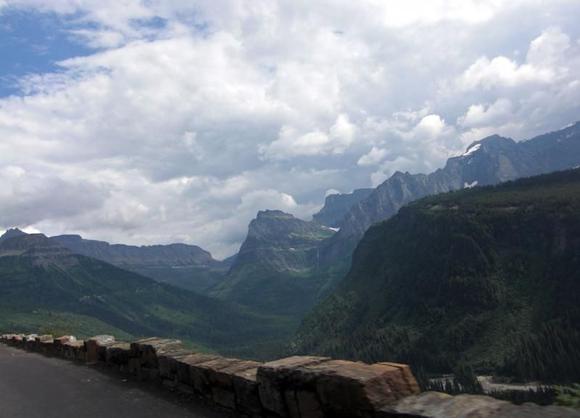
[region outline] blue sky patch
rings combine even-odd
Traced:
[[[19,94],[18,79],[23,76],[33,74],[55,72],[61,70],[56,63],[65,59],[78,56],[87,55],[94,51],[76,40],[67,30],[67,23],[56,14],[35,12],[30,10],[12,9],[6,9],[0,15],[0,97]]]

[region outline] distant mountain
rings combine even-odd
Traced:
[[[83,239],[80,235],[63,235],[50,238],[75,253],[101,260],[121,268],[132,271],[159,281],[202,293],[221,282],[230,265],[213,259],[210,253],[195,245],[178,244],[143,246],[134,246],[118,244],[111,244],[101,241]]]
[[[371,362],[385,360],[405,362],[425,371],[445,373],[459,365],[471,366],[481,373],[493,373],[527,379],[579,381],[580,377],[580,236],[580,170],[576,169],[492,186],[459,191],[426,198],[402,208],[397,215],[368,229],[355,251],[351,270],[332,295],[315,309],[305,320],[295,340],[294,352],[358,359]],[[517,166],[515,158],[500,158],[502,170],[490,171],[490,177],[477,177],[488,183],[514,174],[510,167],[524,167],[524,158]],[[473,157],[473,166],[486,157],[490,140],[484,140],[479,151],[461,158]],[[490,141],[495,145],[511,148],[510,141],[497,138]]]
[[[494,135],[473,143],[463,155],[449,159],[445,167],[427,175],[397,172],[374,190],[368,197],[352,207],[340,222],[341,230],[321,246],[321,255],[323,264],[332,264],[349,257],[363,234],[372,224],[387,219],[397,213],[400,208],[408,203],[426,196],[471,187],[497,184],[506,181],[580,166],[580,122],[567,128],[520,142]]]
[[[368,197],[372,193],[374,189],[370,188],[358,189],[348,194],[332,194],[327,196],[323,208],[313,216],[313,220],[325,226],[336,228],[340,228],[343,220],[346,214],[352,207]]]
[[[8,239],[25,235],[27,234],[17,228],[7,230],[1,237],[0,235],[0,242]]]
[[[157,335],[179,337],[223,352],[252,355],[257,353],[244,351],[246,347],[259,345],[273,338],[280,338],[280,331],[269,319],[254,315],[233,305],[165,284],[119,268],[105,262],[74,253],[54,239],[50,239],[41,234],[25,234],[9,238],[5,237],[0,242],[0,329],[30,331],[41,325],[52,324],[56,329],[85,334],[92,332],[112,332],[123,335]]]
[[[212,291],[213,295],[263,311],[287,314],[301,312],[309,306],[321,283],[312,278],[318,267],[318,246],[321,241],[333,235],[334,231],[315,222],[306,222],[284,212],[272,210],[259,211],[256,218],[249,225],[247,236],[225,280]]]

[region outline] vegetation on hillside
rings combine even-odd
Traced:
[[[0,302],[1,310],[0,331],[38,331],[43,329],[84,335],[102,333],[112,334],[120,337],[157,335],[176,337],[229,354],[253,357],[257,340],[263,345],[272,340],[281,339],[279,325],[284,319],[254,314],[244,308],[160,283],[88,257],[36,248],[35,244],[24,253],[11,255],[9,251],[0,256]]]
[[[339,288],[304,321],[292,347],[292,352],[327,355],[374,362],[384,360],[406,362],[429,373],[448,373],[461,366],[490,374],[505,373],[522,380],[534,378],[546,381],[580,381],[580,346],[578,337],[580,329],[580,196],[580,169],[509,182],[499,186],[465,190],[427,198],[405,207],[394,217],[369,229],[354,254],[352,269]]]

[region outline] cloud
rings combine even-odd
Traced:
[[[508,99],[500,98],[493,103],[487,106],[482,104],[472,105],[469,107],[464,117],[460,118],[459,124],[467,128],[486,126],[496,126],[499,124],[507,122],[512,118],[513,106],[512,102]]]
[[[452,90],[453,94],[480,89],[484,91],[479,98],[487,101],[470,105],[464,115],[460,116],[456,122],[465,130],[461,135],[462,141],[466,144],[495,133],[520,139],[538,133],[537,126],[554,126],[547,130],[560,128],[577,119],[580,105],[580,49],[578,43],[573,43],[570,36],[557,27],[549,27],[543,31],[529,43],[524,62],[520,64],[506,57],[499,56],[492,59],[482,58],[468,68],[460,78],[457,90]]]
[[[357,128],[351,123],[346,115],[340,114],[333,125],[325,132],[318,130],[302,134],[295,128],[288,126],[283,126],[277,139],[271,143],[260,148],[261,153],[265,159],[289,159],[299,156],[315,156],[337,154],[343,154],[355,139],[356,131]]]
[[[357,163],[360,166],[369,166],[376,165],[381,162],[386,158],[388,154],[387,150],[378,148],[373,146],[370,151],[359,159]]]
[[[498,56],[490,60],[486,57],[481,57],[465,71],[460,80],[461,87],[466,90],[470,90],[478,88],[490,89],[496,87],[515,87],[525,84],[550,84],[566,74],[566,68],[561,66],[564,55],[570,46],[570,38],[558,28],[549,28],[531,42],[526,58],[526,62],[520,65],[516,62],[504,56]]]
[[[278,208],[307,218],[320,207],[328,189],[347,191],[380,183],[395,171],[429,172],[441,166],[447,157],[464,150],[467,143],[494,132],[520,139],[558,128],[578,119],[580,112],[580,30],[574,17],[580,13],[578,2],[522,0],[404,2],[327,0],[286,2],[228,0],[185,2],[177,0],[54,0],[8,0],[0,6],[57,14],[65,32],[94,51],[88,55],[59,61],[57,72],[22,76],[19,95],[0,98],[0,170],[2,213],[0,227],[30,226],[51,234],[77,231],[89,237],[127,243],[147,243],[181,241],[200,244],[222,257],[236,251],[257,209]]]

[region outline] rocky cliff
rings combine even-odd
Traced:
[[[204,293],[221,281],[229,268],[228,264],[215,260],[210,253],[195,245],[178,244],[143,246],[134,246],[118,244],[111,244],[101,241],[83,239],[80,235],[63,235],[50,238],[69,249],[74,253],[101,260],[127,270],[132,271],[161,282]]]
[[[313,220],[325,226],[336,228],[340,228],[343,220],[346,214],[352,207],[368,197],[374,190],[370,188],[354,190],[352,193],[344,194],[332,194],[327,196],[323,208],[313,216]]]
[[[402,206],[425,196],[472,187],[496,184],[510,180],[576,167],[580,165],[580,122],[562,130],[542,135],[526,141],[518,142],[495,135],[476,142],[469,146],[463,155],[449,159],[445,167],[427,175],[397,172],[374,190],[368,197],[352,207],[340,222],[341,229],[337,234],[322,245],[321,252],[323,263],[330,264],[350,256],[356,245],[366,230],[374,223],[387,219],[395,214]]]
[[[318,267],[318,245],[325,239],[333,235],[334,231],[315,222],[306,222],[286,213],[268,210],[259,212],[256,218],[249,224],[247,236],[224,282],[217,286],[213,294],[218,296],[262,311],[281,313],[297,312],[306,309],[319,284],[312,276]]]

